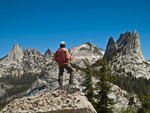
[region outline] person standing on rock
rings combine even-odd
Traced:
[[[73,55],[71,53],[71,56],[69,56],[69,52],[68,51],[65,47],[65,42],[61,41],[63,42],[60,42],[60,47],[56,52],[54,58],[57,63],[58,63],[59,67],[59,76],[58,81],[60,86],[64,85],[63,84],[63,73],[65,68],[70,74],[70,77],[69,84],[73,84],[74,74],[73,73],[73,69],[68,65],[68,61],[73,59]]]

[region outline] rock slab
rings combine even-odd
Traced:
[[[2,113],[97,113],[93,106],[92,105],[87,99],[84,95],[80,90],[79,88],[73,85],[66,85],[51,92],[47,92],[42,94],[28,97],[24,97],[20,99],[17,99],[9,103],[1,112]]]

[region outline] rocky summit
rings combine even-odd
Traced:
[[[80,89],[75,86],[71,85],[67,85],[50,92],[48,92],[34,96],[28,97],[24,97],[20,99],[17,99],[8,104],[1,112],[2,113],[97,113],[92,105],[87,99],[84,95],[80,90]]]
[[[24,52],[21,46],[17,44],[15,44],[7,56],[3,58],[4,59],[0,61],[0,64],[10,64],[16,62],[21,62],[23,58],[24,54]]]
[[[133,33],[127,31],[126,33],[122,34],[120,34],[120,36],[116,43],[115,42],[113,38],[114,37],[110,37],[109,41],[108,42],[106,51],[103,58],[108,60],[107,61],[109,62],[109,66],[112,74],[116,74],[116,73],[120,75],[132,75],[136,77],[144,77],[148,79],[150,78],[150,64],[145,58],[141,50],[141,48],[140,39],[138,34],[135,29],[133,32]]]
[[[141,50],[140,39],[138,33],[137,34],[136,30],[134,30],[133,33],[127,31],[126,33],[122,34],[120,34],[120,36],[116,43],[115,42],[112,36],[110,38],[108,42],[106,51],[104,57],[106,57],[116,52],[119,53],[120,56],[130,56],[128,57],[136,56],[136,58],[140,59],[142,61],[146,61],[146,60]]]
[[[80,44],[80,45],[73,47],[70,49],[69,50],[70,53],[73,53],[74,57],[74,62],[75,60],[76,64],[81,64],[82,60],[83,59],[87,59],[91,62],[89,63],[93,63],[100,58],[102,58],[105,52],[104,50],[97,47],[92,43],[89,41],[86,43]]]
[[[118,47],[117,46],[115,42],[113,37],[111,36],[109,39],[107,46],[106,53],[105,51],[104,57],[106,57],[113,53],[113,52],[117,50]]]
[[[53,53],[49,48],[44,54],[44,58],[47,59],[49,59],[53,54]]]

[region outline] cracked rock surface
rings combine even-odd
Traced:
[[[80,90],[79,88],[73,85],[67,85],[50,92],[43,93],[35,96],[28,97],[24,97],[20,99],[17,99],[8,104],[1,112],[2,113],[97,113],[92,105],[87,99],[84,95]]]

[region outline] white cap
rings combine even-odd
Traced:
[[[65,45],[65,43],[66,42],[62,41],[61,40],[60,45]]]

